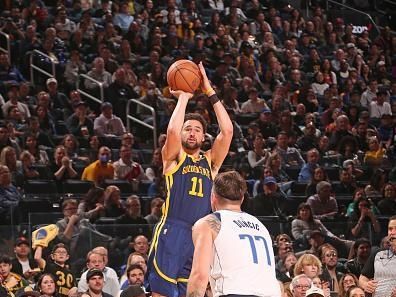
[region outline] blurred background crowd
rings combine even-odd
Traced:
[[[15,292],[29,283],[37,282],[35,269],[45,259],[51,262],[58,247],[46,249],[28,264],[31,231],[44,224],[56,223],[60,231],[55,241],[68,254],[66,262],[78,279],[94,247],[105,246],[96,254],[105,255],[100,271],[112,266],[124,286],[128,278],[125,266],[130,266],[133,255],[140,255],[146,260],[152,227],[160,218],[162,204],[166,196],[162,171],[161,148],[165,141],[168,122],[176,104],[167,87],[166,70],[176,59],[189,59],[197,63],[202,61],[210,79],[232,120],[234,128],[233,141],[222,169],[235,168],[245,177],[248,187],[244,208],[265,222],[274,237],[279,266],[278,279],[286,283],[292,279],[294,263],[308,252],[320,257],[311,261],[332,271],[321,280],[341,297],[346,296],[345,279],[358,277],[372,246],[386,245],[387,218],[396,213],[395,124],[396,120],[396,38],[390,0],[380,3],[386,14],[381,14],[377,2],[347,2],[321,1],[295,2],[255,0],[146,0],[111,1],[107,0],[5,0],[0,3],[0,194],[1,252],[14,257],[12,271],[27,280],[9,291]],[[218,131],[214,113],[206,95],[198,92],[189,102],[188,111],[202,114],[209,124],[203,149],[208,149]],[[328,247],[340,270],[336,275],[326,259],[323,244]],[[4,281],[10,276],[1,267],[12,261],[4,255],[0,260],[0,276]],[[366,13],[375,16],[374,21]]]

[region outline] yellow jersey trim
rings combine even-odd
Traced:
[[[171,169],[165,173],[164,174],[165,176],[169,175],[173,175],[181,166],[185,160],[187,156],[187,153],[183,151],[182,154],[182,155],[179,161],[174,168]]]
[[[170,200],[170,190],[171,186],[173,183],[173,176],[171,175],[165,175],[165,178],[167,190],[167,196],[165,202],[163,206],[163,214],[156,228],[151,245],[149,252],[149,257],[153,251],[154,252],[156,253],[156,249],[158,244],[158,239],[160,232],[161,234],[162,229],[167,217],[169,208]],[[155,258],[155,253],[154,255],[154,260]]]
[[[177,284],[177,280],[171,278],[166,275],[160,270],[158,266],[155,258],[154,257],[153,263],[156,270],[159,275],[164,279],[169,282],[174,283],[172,284]]]

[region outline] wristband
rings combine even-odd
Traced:
[[[213,105],[219,101],[219,99],[216,93],[215,93],[209,97],[209,99],[212,105]]]
[[[215,91],[214,90],[213,88],[210,88],[207,90],[203,92],[208,96],[210,95],[208,94],[210,94]]]

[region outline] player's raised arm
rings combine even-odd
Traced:
[[[209,278],[211,261],[213,257],[213,243],[220,229],[220,222],[215,215],[211,214],[201,219],[194,225],[192,235],[194,246],[194,250],[193,263],[191,272],[188,283],[186,297],[204,297]]]
[[[173,95],[178,99],[176,107],[171,117],[167,130],[167,136],[166,141],[162,149],[162,157],[164,162],[167,162],[176,160],[180,152],[182,147],[181,142],[181,133],[184,121],[185,114],[188,101],[193,95],[193,94],[182,91],[175,91],[171,90],[172,95]],[[166,170],[166,163],[163,170]]]
[[[233,134],[233,126],[230,118],[226,110],[213,89],[209,81],[204,68],[202,62],[198,65],[202,76],[202,89],[209,98],[213,106],[216,115],[217,121],[219,125],[220,131],[215,140],[211,150],[209,152],[211,160],[212,170],[213,175],[215,176],[220,168],[224,160],[228,153]]]

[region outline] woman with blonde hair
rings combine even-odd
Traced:
[[[294,276],[301,275],[299,274],[304,274],[312,280],[314,278],[318,276],[322,273],[322,264],[319,258],[312,254],[303,254],[297,261],[294,268]]]
[[[17,159],[16,151],[13,147],[9,146],[7,146],[1,151],[0,156],[0,164],[3,165],[7,166],[10,172],[11,176],[12,183],[17,186],[22,186],[23,181],[23,177],[22,162]]]

